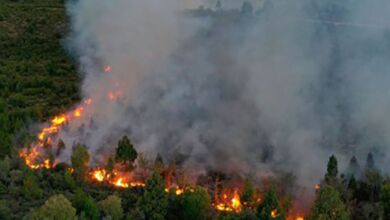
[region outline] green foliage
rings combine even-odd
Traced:
[[[23,180],[23,191],[24,195],[28,198],[36,199],[41,197],[43,193],[43,191],[40,187],[36,178],[32,172],[27,172]]]
[[[84,181],[87,176],[88,166],[90,158],[90,156],[86,148],[83,146],[79,144],[78,143],[72,154],[71,158],[71,162],[72,166],[74,169],[74,173],[78,181]]]
[[[329,159],[327,166],[327,172],[325,176],[325,182],[328,184],[335,186],[337,183],[338,167],[338,163],[336,158],[333,154]]]
[[[93,198],[86,194],[83,190],[79,188],[79,189],[76,190],[75,195],[73,201],[73,205],[77,210],[78,212],[83,214],[84,217],[88,219],[95,220],[99,219],[99,210],[96,203]]]
[[[142,195],[137,204],[140,211],[145,215],[146,219],[160,220],[164,219],[167,213],[168,203],[168,197],[165,191],[165,183],[163,179],[158,172],[154,172],[151,177],[147,181],[144,194]]]
[[[121,198],[115,195],[110,195],[104,200],[98,203],[106,217],[109,217],[114,220],[118,220],[122,218],[123,217],[123,213],[122,204]]]
[[[269,220],[271,219],[280,220],[284,220],[285,218],[279,205],[278,199],[277,199],[274,187],[272,186],[267,192],[264,197],[261,204],[258,206],[257,211],[257,215],[259,219]]]
[[[117,146],[115,158],[116,162],[118,162],[123,163],[127,165],[129,169],[132,169],[132,165],[138,155],[134,147],[126,135],[118,142],[118,148]]]
[[[255,190],[252,183],[249,179],[246,179],[244,185],[241,197],[241,202],[244,203],[251,204],[253,203]]]
[[[65,171],[63,175],[64,175],[64,182],[67,187],[72,190],[76,189],[77,185],[76,187],[76,182],[73,177],[71,173],[69,171]]]
[[[8,204],[9,203],[4,200],[0,200],[0,219],[5,220],[6,220],[10,219],[11,213],[11,211],[8,205]]]
[[[42,206],[29,215],[24,218],[30,220],[43,220],[41,219],[50,220],[73,220],[77,219],[76,216],[76,210],[72,205],[70,201],[63,195],[62,194],[58,194],[58,195],[51,196]]]
[[[388,183],[384,185],[381,199],[382,203],[383,211],[384,214],[383,219],[390,219],[390,183]]]
[[[199,187],[195,187],[193,191],[194,192],[187,190],[183,195],[183,200],[182,198],[183,207],[184,219],[193,220],[197,220],[208,219],[211,213],[210,212],[210,207],[211,201],[208,191],[203,188]]]
[[[308,217],[308,220],[345,220],[349,219],[349,215],[346,209],[344,202],[341,200],[339,192],[332,187],[327,185],[322,188],[318,193],[317,197]]]
[[[19,138],[31,121],[41,121],[59,112],[61,108],[69,107],[79,99],[78,92],[78,84],[79,78],[74,64],[61,45],[61,38],[66,34],[67,22],[64,4],[63,0],[49,0],[35,1],[31,0],[21,1],[0,0],[0,118],[0,158],[12,154],[16,135],[18,135],[17,141],[23,144],[24,138]]]

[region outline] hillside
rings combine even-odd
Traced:
[[[32,0],[18,1],[0,0],[0,126],[0,155],[3,156],[11,151],[11,146],[15,135],[23,135],[26,127],[31,121],[42,121],[49,116],[59,112],[78,100],[78,86],[79,78],[74,63],[64,49],[63,39],[67,29],[67,20],[64,2],[60,0]]]

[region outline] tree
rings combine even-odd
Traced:
[[[99,211],[97,206],[96,203],[93,198],[86,194],[82,189],[78,188],[79,189],[76,189],[75,195],[73,201],[73,206],[80,212],[78,213],[82,213],[84,217],[88,219],[95,220],[99,219]]]
[[[133,169],[133,163],[137,157],[138,155],[132,144],[126,135],[118,142],[118,148],[117,146],[115,158],[116,162],[122,163],[126,165],[130,170]]]
[[[255,190],[252,183],[249,179],[246,179],[244,185],[241,197],[241,202],[245,204],[250,205],[253,203]]]
[[[337,181],[338,169],[338,163],[336,158],[333,154],[329,159],[327,166],[327,172],[325,176],[325,182],[328,184],[333,184]]]
[[[345,205],[341,199],[339,192],[331,186],[327,185],[320,190],[315,201],[314,205],[309,213],[308,220],[348,220],[349,216],[347,211]]]
[[[366,170],[371,171],[376,170],[376,168],[374,158],[372,153],[371,152],[367,155],[366,166]]]
[[[360,166],[358,162],[356,157],[354,156],[353,156],[350,161],[349,165],[346,172],[347,176],[348,177],[352,176],[352,175],[357,177],[360,178],[361,176],[361,171]]]
[[[144,194],[140,198],[137,204],[139,209],[145,216],[146,220],[163,220],[167,214],[168,202],[168,197],[165,191],[165,183],[163,179],[159,173],[154,172],[151,177],[147,180]]]
[[[106,217],[109,217],[114,220],[118,220],[122,218],[123,216],[123,211],[121,198],[115,195],[110,195],[104,200],[98,203]]]
[[[272,186],[266,193],[262,202],[258,207],[257,209],[257,213],[258,219],[262,219],[269,220],[267,219],[283,220],[285,219],[284,215],[282,212],[277,199],[274,187]]]
[[[196,187],[193,191],[186,190],[184,194],[183,195],[183,209],[184,219],[193,220],[200,220],[207,219],[210,215],[210,204],[211,200],[209,194],[205,189],[200,187]]]
[[[56,156],[58,157],[61,153],[66,147],[64,141],[61,139],[60,138],[57,145],[57,149]]]
[[[390,219],[390,183],[388,183],[384,185],[382,194],[381,199],[381,201],[383,209],[383,219]]]
[[[248,1],[244,1],[241,8],[241,14],[244,15],[249,16],[253,14],[253,5]]]
[[[11,214],[12,214],[10,209],[8,205],[10,203],[5,200],[0,200],[0,219],[6,220],[11,219]]]
[[[23,191],[25,196],[29,198],[33,198],[36,199],[41,197],[43,193],[43,191],[40,187],[36,178],[32,172],[27,172],[23,180]]]
[[[43,205],[26,218],[26,219],[41,220],[39,219],[56,220],[75,220],[76,218],[76,210],[72,205],[70,201],[63,195],[62,194],[58,194],[58,195],[51,196]]]
[[[218,0],[216,4],[216,10],[218,11],[222,9],[222,5],[220,0]]]
[[[84,181],[87,175],[89,160],[90,160],[90,156],[86,148],[83,146],[79,144],[78,143],[72,154],[71,159],[72,166],[74,169],[74,173],[76,177],[76,179],[80,181]]]

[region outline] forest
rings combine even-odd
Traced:
[[[60,138],[56,144],[51,142],[52,135],[62,129],[66,130],[68,121],[78,119],[90,102],[81,96],[81,83],[83,75],[79,74],[77,62],[67,49],[65,39],[70,29],[70,23],[64,0],[0,0],[0,219],[63,220],[81,219],[144,220],[182,219],[197,220],[207,219],[246,220],[348,220],[385,220],[390,219],[390,177],[379,167],[374,153],[368,153],[365,161],[360,161],[354,156],[342,164],[348,164],[347,169],[340,169],[340,158],[329,154],[328,164],[320,164],[325,172],[315,185],[308,189],[303,189],[297,183],[297,178],[293,172],[281,172],[260,181],[249,174],[239,175],[211,168],[204,173],[195,177],[187,175],[188,169],[182,166],[183,154],[170,161],[158,154],[153,159],[141,152],[130,136],[124,135],[113,141],[117,144],[103,165],[90,166],[95,162],[90,148],[83,143],[75,143],[70,147]],[[216,16],[240,19],[264,12],[255,11],[250,3],[244,2],[241,8],[223,13],[202,7],[185,13],[198,17]],[[69,162],[59,162],[55,159],[66,149],[72,149]],[[36,125],[49,121],[50,126],[42,129],[40,134]],[[45,155],[36,155],[35,147],[42,148]],[[310,198],[301,196],[302,191],[308,192]],[[221,2],[217,1],[216,10],[221,10]],[[78,108],[73,108],[80,102],[85,104]],[[111,72],[111,67],[107,66],[104,71]]]

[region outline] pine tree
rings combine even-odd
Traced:
[[[384,185],[382,194],[381,199],[382,206],[383,208],[383,219],[390,219],[390,183],[388,183]]]
[[[102,210],[106,217],[107,218],[114,220],[119,220],[123,217],[123,213],[122,202],[121,198],[115,195],[110,195],[104,200],[99,203],[100,206]]]
[[[192,191],[187,190],[183,195],[182,201],[183,207],[184,219],[193,220],[199,220],[208,219],[210,216],[210,205],[211,201],[208,191],[200,187],[197,187]]]
[[[165,183],[163,179],[159,173],[155,172],[151,176],[147,181],[144,194],[140,198],[137,204],[138,209],[144,214],[147,220],[163,220],[167,214],[168,202],[168,196],[165,190]]]
[[[241,197],[241,202],[249,206],[253,203],[255,190],[252,183],[249,179],[246,179],[244,185]]]
[[[366,170],[371,171],[377,170],[376,169],[374,158],[372,153],[371,152],[367,155],[366,166]]]
[[[326,185],[320,190],[315,201],[314,205],[311,210],[307,219],[310,220],[348,220],[349,216],[347,211],[345,205],[341,199],[340,195],[337,190],[335,190],[332,186]]]
[[[336,158],[333,154],[329,159],[327,166],[327,172],[325,176],[325,182],[328,184],[333,185],[337,182],[338,168],[338,163]]]
[[[130,170],[134,169],[133,164],[138,155],[132,144],[127,136],[125,136],[118,142],[118,146],[116,150],[115,161],[124,164]]]
[[[71,162],[72,166],[74,169],[74,174],[77,180],[82,181],[84,181],[87,176],[88,166],[90,158],[90,156],[86,148],[83,146],[79,144],[78,143],[72,154],[71,158]]]
[[[257,213],[258,219],[270,220],[271,219],[280,220],[284,220],[285,219],[284,214],[283,214],[279,205],[278,199],[277,199],[274,187],[272,186],[265,195],[263,200],[261,204],[259,205],[257,209]]]

